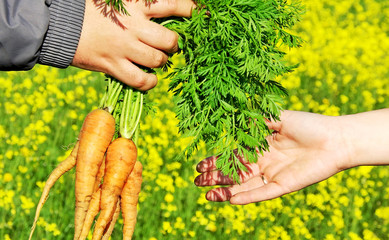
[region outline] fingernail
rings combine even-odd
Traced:
[[[198,165],[197,163],[196,170],[196,171],[200,173],[201,171],[201,164],[202,166],[201,161]]]
[[[200,184],[200,175],[196,177],[194,181],[194,184],[197,186],[201,185]]]
[[[207,191],[206,198],[209,202],[210,201],[214,201],[214,193],[212,191],[209,191],[208,193]]]

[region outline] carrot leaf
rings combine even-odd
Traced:
[[[179,33],[180,37],[180,47],[186,62],[185,66],[174,68],[169,76],[171,80],[169,91],[173,92],[176,106],[176,115],[179,120],[179,131],[185,136],[191,136],[193,140],[183,153],[189,159],[202,141],[219,156],[216,167],[239,183],[239,171],[245,170],[237,155],[244,156],[249,162],[256,162],[258,158],[257,152],[263,152],[269,148],[265,137],[272,133],[267,127],[265,119],[279,119],[283,99],[288,93],[275,79],[293,70],[296,66],[288,66],[284,59],[288,48],[299,47],[302,42],[301,38],[288,32],[299,19],[304,9],[299,3],[283,0],[199,0],[197,9],[193,10],[191,18],[183,18],[165,19],[163,25]]]

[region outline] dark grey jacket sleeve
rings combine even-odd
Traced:
[[[65,68],[70,65],[76,50],[81,32],[83,20],[85,4],[85,0],[0,0],[0,70],[26,70],[30,69],[37,63],[63,68]]]

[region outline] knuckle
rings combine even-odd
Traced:
[[[153,63],[151,67],[154,68],[158,68],[164,65],[167,61],[167,57],[164,53],[160,52],[156,52],[152,54]]]
[[[145,87],[147,84],[147,79],[143,76],[139,76],[137,75],[132,77],[131,85],[135,88],[137,89],[141,89],[145,88]]]
[[[145,89],[143,90],[148,90],[153,88],[157,85],[158,81],[157,76],[152,74],[151,73],[151,77],[149,87],[148,85],[147,89]]]
[[[178,5],[177,0],[170,0],[166,1],[166,8],[168,12],[172,13],[176,12],[176,11],[178,7]]]
[[[178,39],[179,38],[178,34],[172,31],[166,36],[166,45],[168,50],[169,48],[169,51],[174,52],[172,51],[177,51],[177,47]]]
[[[150,90],[151,89],[155,87],[157,83],[157,78],[155,75],[151,74],[146,74],[148,75],[137,77],[133,83],[133,87],[134,87],[139,90],[144,91]]]

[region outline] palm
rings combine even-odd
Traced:
[[[282,114],[281,122],[273,123],[269,123],[269,127],[275,131],[273,135],[268,137],[269,147],[269,151],[259,158],[257,163],[246,163],[249,172],[241,173],[241,180],[242,184],[234,184],[231,180],[224,176],[219,171],[215,171],[214,163],[217,157],[211,157],[199,163],[198,170],[203,173],[195,180],[196,184],[201,186],[212,185],[218,185],[233,184],[230,187],[213,189],[207,195],[208,199],[214,201],[224,201],[229,200],[233,203],[238,204],[244,204],[271,199],[298,190],[327,178],[340,171],[338,164],[347,156],[336,127],[335,118],[319,115],[307,113],[286,111]],[[264,181],[268,183],[264,185]]]

